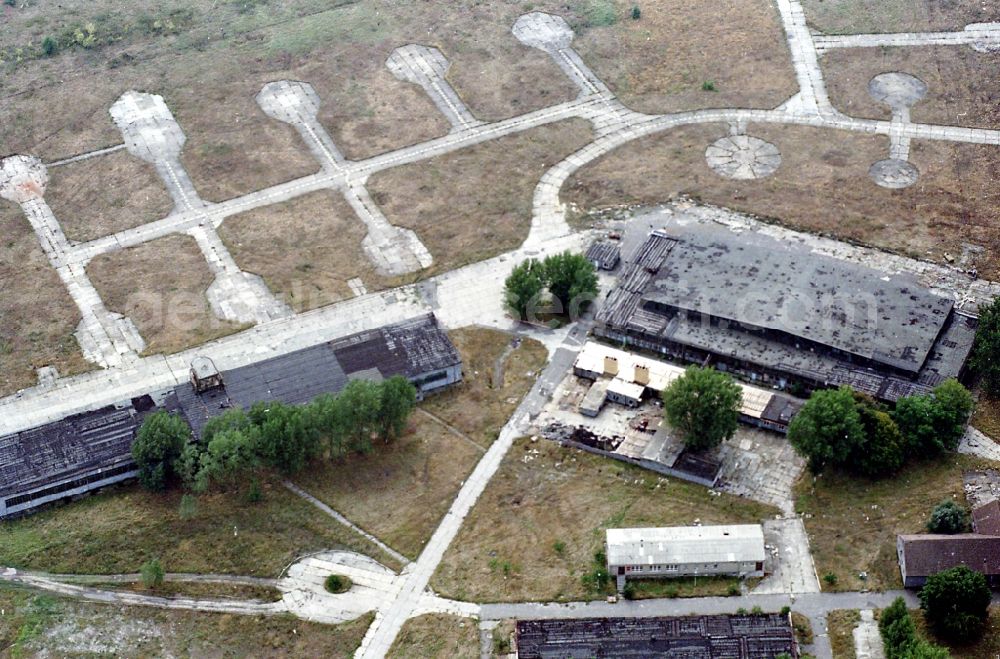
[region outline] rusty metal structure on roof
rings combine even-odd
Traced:
[[[814,254],[804,245],[784,243],[753,231],[736,232],[721,226],[701,224],[654,231],[627,262],[617,283],[598,312],[595,333],[614,342],[665,354],[684,362],[713,363],[768,385],[782,387],[797,383],[808,389],[845,384],[883,400],[894,401],[903,396],[927,392],[949,377],[961,377],[974,340],[978,319],[955,308],[952,300],[933,294],[908,277],[887,274],[835,258]]]
[[[789,615],[775,614],[752,614],[678,617],[644,617],[520,620],[516,623],[516,649],[518,659],[585,659],[608,657],[622,658],[681,657],[688,659],[761,659],[786,654],[794,659],[800,656]]]

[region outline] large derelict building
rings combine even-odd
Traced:
[[[260,401],[276,401],[292,404],[304,404],[322,393],[337,393],[352,379],[382,380],[399,374],[412,381],[421,396],[462,380],[461,356],[433,315],[429,314],[391,325],[385,326],[222,372],[208,357],[198,357],[191,363],[191,381],[100,409],[82,412],[50,423],[0,437],[0,518],[26,514],[50,502],[70,498],[137,476],[130,448],[145,415],[162,409],[183,414],[198,437],[207,420],[235,407],[245,407]]]
[[[598,313],[595,333],[613,342],[659,352],[684,362],[711,363],[722,370],[736,371],[749,380],[783,388],[796,385],[809,389],[845,384],[883,400],[894,401],[903,396],[926,392],[947,378],[961,376],[974,340],[977,319],[955,308],[953,300],[934,294],[907,276],[886,274],[854,263],[815,253],[805,244],[778,240],[754,231],[736,232],[718,225],[694,224],[653,232],[637,250]]]

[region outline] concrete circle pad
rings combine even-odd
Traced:
[[[886,159],[874,163],[869,170],[869,177],[879,186],[891,189],[901,189],[913,185],[919,179],[919,171],[917,167],[908,161],[893,159]]]
[[[719,175],[728,178],[740,180],[749,180],[767,177],[775,172],[782,162],[780,152],[775,145],[758,138],[745,135],[732,135],[717,140],[706,149],[705,156],[708,166]]]
[[[876,100],[894,108],[901,107],[911,107],[925,97],[928,89],[926,84],[918,78],[910,74],[901,72],[886,72],[872,78],[868,86],[869,94]]]
[[[15,155],[0,161],[0,197],[20,204],[43,197],[48,180],[47,169],[38,158],[31,156]]]

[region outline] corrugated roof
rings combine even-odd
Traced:
[[[761,525],[720,525],[713,526],[644,528],[607,529],[606,534],[608,565],[639,565],[738,562],[758,562],[766,560],[763,534]]]
[[[925,577],[959,565],[963,565],[988,575],[1000,575],[1000,536],[990,536],[974,534],[941,535],[931,534],[920,534],[918,535],[900,535],[903,546],[904,569],[907,577]]]

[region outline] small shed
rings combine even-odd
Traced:
[[[593,264],[595,268],[608,271],[614,270],[620,262],[620,249],[619,245],[605,241],[595,241],[588,249],[585,256],[587,260]]]
[[[221,372],[217,368],[212,359],[206,356],[199,355],[194,358],[191,363],[190,374],[191,382],[196,392],[201,393],[213,389],[222,387],[224,383]]]

